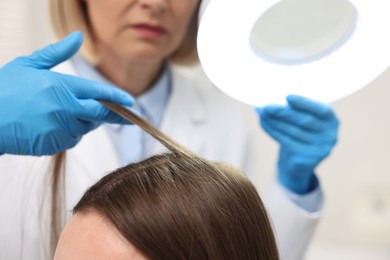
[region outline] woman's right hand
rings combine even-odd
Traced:
[[[29,56],[18,57],[0,69],[0,154],[35,155],[51,155],[75,146],[80,140],[82,136],[95,128],[104,122],[128,124],[129,122],[107,109],[96,100],[104,100],[131,107],[134,101],[132,97],[125,92],[115,87],[104,85],[100,83],[50,71],[52,67],[72,57],[79,49],[82,43],[82,35],[79,31],[70,35],[61,41],[36,52]]]

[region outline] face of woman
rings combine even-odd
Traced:
[[[191,20],[195,12],[199,0],[96,0],[86,0],[87,8],[90,22],[99,51],[115,54],[122,58],[127,58],[131,60],[160,59],[164,59],[174,52],[180,45],[186,34]]]
[[[76,213],[71,219],[65,227],[62,233],[55,253],[54,260],[66,260],[70,259],[75,260],[83,260],[87,259],[102,260],[108,259],[117,260],[147,260],[147,258],[142,255],[142,253],[126,240],[108,220],[95,212],[91,212],[84,214]]]

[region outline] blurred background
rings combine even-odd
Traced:
[[[367,259],[386,260],[390,259],[390,85],[390,68],[367,87],[352,95],[333,104],[341,122],[339,142],[331,157],[320,166],[319,173],[326,195],[327,203],[326,214],[319,227],[307,255],[306,260],[350,259],[359,260]],[[51,32],[48,14],[48,0],[0,0],[0,65],[19,55],[24,55],[55,40]],[[271,174],[275,172],[275,164],[278,148],[276,144],[264,134],[264,149],[260,157],[264,165],[264,172],[271,173],[267,176],[260,176],[255,182],[262,183],[270,181]],[[185,73],[189,73],[198,80],[207,80],[199,67],[185,68]]]

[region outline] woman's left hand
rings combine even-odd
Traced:
[[[280,150],[278,164],[278,178],[281,184],[291,191],[300,194],[308,193],[317,187],[318,182],[314,172],[315,167],[325,158],[329,155],[337,140],[339,122],[332,108],[328,105],[314,101],[304,97],[295,95],[290,95],[286,97],[288,104],[284,106],[280,105],[270,105],[256,109],[260,117],[260,124],[266,132],[280,144]]]

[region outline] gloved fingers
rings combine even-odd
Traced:
[[[82,136],[98,127],[101,124],[97,122],[94,122],[86,121],[79,119],[75,119],[72,123],[68,125],[69,133],[73,138],[81,138]]]
[[[113,112],[104,106],[96,100],[79,100],[80,107],[77,115],[77,119],[89,122],[94,122],[100,125],[100,124],[104,122],[118,124],[132,124],[130,122],[114,112]]]
[[[55,132],[51,134],[51,135],[59,137],[63,140],[69,140],[72,138],[81,138],[85,134],[94,129],[100,124],[100,122],[83,120],[79,118],[80,110],[82,109],[82,105],[80,103],[77,99],[73,99],[71,103],[65,103],[67,104],[65,108],[61,108],[60,112],[56,111],[47,115],[47,119],[52,127],[48,129]],[[46,132],[44,135],[50,135],[51,132]]]
[[[42,49],[36,51],[30,55],[17,58],[11,63],[17,65],[30,67],[38,69],[50,69],[58,64],[67,60],[77,53],[81,46],[82,45],[83,37],[81,32],[74,32],[66,37],[62,40],[56,43],[49,45]]]
[[[311,171],[313,171],[315,166],[322,160],[320,159],[326,157],[326,153],[322,153],[320,158],[318,155],[314,154],[306,153],[298,154],[294,152],[287,150],[289,149],[282,148],[280,151],[279,156],[278,166],[287,170],[285,171],[291,170],[291,172],[303,172],[305,168],[309,167]]]
[[[331,117],[335,117],[333,110],[328,104],[325,104],[302,96],[294,95],[290,95],[285,98],[290,106],[295,109],[310,113],[315,116],[320,118],[327,119]]]
[[[78,99],[94,99],[107,101],[119,104],[126,106],[132,106],[134,102],[134,98],[126,92],[116,87],[93,81],[73,76],[68,75],[58,74],[66,83],[66,88],[75,95]]]
[[[37,136],[33,144],[29,145],[31,151],[27,151],[26,155],[35,155],[39,156],[46,155],[53,155],[60,152],[73,147],[81,140],[81,136],[77,136],[73,137],[69,136],[69,133],[65,131],[58,132],[57,130],[53,129],[53,132],[48,132]]]
[[[309,113],[302,111],[297,110],[289,106],[269,105],[262,108],[258,108],[256,109],[259,114],[261,119],[266,119],[276,121],[283,121],[287,123],[292,124],[311,131],[320,131],[325,128],[328,122],[315,116]]]
[[[58,136],[49,136],[48,140],[45,141],[40,144],[47,145],[49,142],[52,146],[50,151],[44,148],[43,147],[38,150],[34,151],[33,154],[38,154],[40,150],[41,151],[41,155],[52,155],[59,152],[72,148],[77,145],[77,143],[81,140],[81,136],[79,136],[71,138],[64,139],[62,138],[58,138]],[[66,146],[62,143],[65,139],[66,141]]]
[[[288,135],[283,132],[281,132],[273,126],[262,120],[262,126],[265,131],[274,139],[281,145],[282,149],[285,149],[293,153],[298,154],[304,154],[308,155],[322,158],[328,155],[334,144],[329,142],[324,142],[317,140],[312,143],[306,143],[298,140]]]
[[[290,138],[300,142],[309,144],[314,142],[321,136],[321,132],[319,131],[309,131],[306,129],[294,123],[291,123],[287,121],[279,120],[271,118],[262,118],[261,121],[262,126],[266,124],[270,130],[271,128],[280,133],[290,137]]]
[[[262,120],[261,123],[262,128],[275,140],[283,147],[291,147],[296,149],[290,149],[293,150],[301,150],[305,148],[305,146],[301,142],[291,138],[283,133],[280,132],[270,125],[265,121]]]

